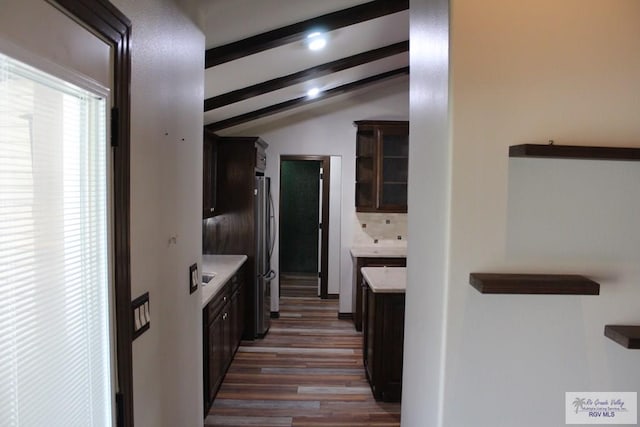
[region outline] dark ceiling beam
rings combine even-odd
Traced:
[[[373,1],[303,21],[253,36],[248,38],[206,50],[205,55],[205,69],[246,56],[274,48],[303,39],[310,30],[321,28],[325,31],[330,31],[405,10],[409,8],[409,0],[377,0]]]
[[[316,78],[391,56],[404,52],[409,50],[409,40],[372,50],[313,67],[305,70],[240,89],[222,94],[211,98],[205,99],[204,104],[204,112],[208,111],[257,96]]]
[[[269,106],[250,112],[209,124],[204,127],[210,131],[216,131],[234,126],[261,118],[312,103],[317,102],[332,97],[350,92],[384,80],[389,79],[404,74],[409,74],[409,66],[393,70],[333,88],[323,92],[315,98],[310,98],[306,96],[293,99]]]

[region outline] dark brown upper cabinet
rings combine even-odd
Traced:
[[[409,121],[356,121],[357,130],[356,151],[356,175],[355,204],[357,212],[386,212],[407,213],[408,160],[409,148]]]
[[[217,135],[204,129],[204,135],[203,158],[203,219],[211,218],[217,214],[216,209],[216,184],[217,162]]]

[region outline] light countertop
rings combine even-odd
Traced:
[[[369,285],[369,286],[374,293],[404,293],[406,289],[406,267],[363,267],[361,270],[363,277]]]
[[[202,284],[202,307],[204,308],[223,287],[223,286],[243,264],[247,260],[247,255],[203,255],[202,260],[202,269],[201,274],[206,274],[215,273],[215,277],[210,282]]]
[[[350,251],[353,258],[365,257],[378,258],[384,257],[395,258],[401,258],[406,257],[407,250],[406,246],[382,246],[373,244],[375,245],[363,246],[353,246]]]

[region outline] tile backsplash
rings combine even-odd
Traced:
[[[406,246],[407,242],[407,214],[395,213],[364,213],[360,212],[355,214],[355,221],[353,246],[367,246],[375,244],[383,246]]]

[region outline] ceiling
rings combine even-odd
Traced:
[[[409,60],[408,48],[409,28],[408,0],[321,0],[202,0],[201,11],[204,15],[206,50],[204,122],[209,130],[223,132],[255,122],[278,118],[322,106],[328,98],[354,97],[363,92],[407,76]],[[313,51],[308,48],[307,37],[309,33],[323,29],[327,42],[325,49]],[[306,92],[313,87],[320,89],[318,97],[310,98]]]

